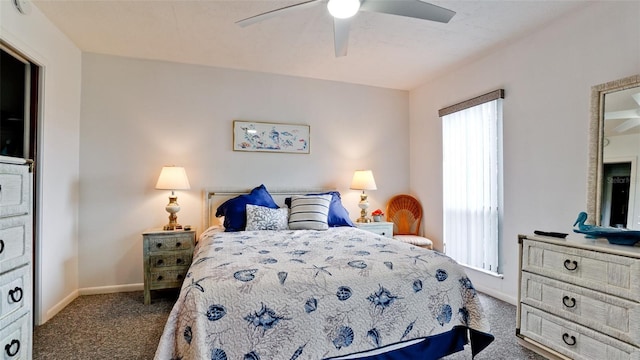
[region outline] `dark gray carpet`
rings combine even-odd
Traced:
[[[474,358],[474,360],[494,360],[498,359],[523,360],[542,360],[547,359],[519,345],[515,336],[516,318],[516,307],[510,304],[478,292],[483,307],[489,318],[492,333],[496,338],[490,345]],[[470,348],[467,347],[464,351],[445,357],[446,360],[453,360],[472,359]]]
[[[45,324],[35,328],[34,339],[33,359],[51,360],[74,359],[82,360],[117,359],[152,359],[169,313],[177,297],[177,292],[153,292],[151,305],[143,305],[143,291],[98,295],[80,296]]]
[[[143,305],[143,292],[134,292],[85,296],[81,296],[45,324],[36,328],[34,336],[34,360],[87,359],[96,360],[105,359],[152,359],[168,315],[177,296],[176,292],[154,292],[151,305]],[[485,295],[480,294],[481,301],[488,314],[496,340],[474,359],[480,360],[513,359],[544,359],[517,344],[515,334],[515,306]],[[447,357],[447,360],[471,359],[470,349]]]

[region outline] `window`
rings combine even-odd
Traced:
[[[505,90],[498,90],[480,97],[440,110],[439,114],[442,118],[443,140],[443,235],[445,253],[460,263],[469,267],[496,274],[500,273],[499,247],[501,236],[502,188],[502,101]]]

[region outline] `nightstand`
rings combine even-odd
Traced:
[[[393,222],[374,222],[364,223],[354,222],[354,225],[358,228],[375,233],[379,235],[391,238],[393,237]]]
[[[149,304],[151,300],[151,291],[161,289],[180,288],[188,270],[191,264],[195,243],[195,230],[169,230],[167,231],[160,229],[153,229],[143,232],[144,296],[144,304]]]

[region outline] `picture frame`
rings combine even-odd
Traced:
[[[310,126],[301,124],[276,123],[235,120],[233,122],[233,151],[260,152],[295,153],[302,154],[309,154],[310,150]]]

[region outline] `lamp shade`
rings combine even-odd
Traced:
[[[344,19],[349,18],[355,15],[358,11],[360,7],[360,0],[329,0],[327,7],[330,14],[335,17],[340,19]]]
[[[350,188],[354,190],[375,190],[377,189],[373,174],[371,170],[357,170],[354,174]]]
[[[184,168],[176,166],[166,166],[162,168],[162,169],[159,177],[155,187],[156,189],[167,190],[186,190],[190,189],[190,185]]]

